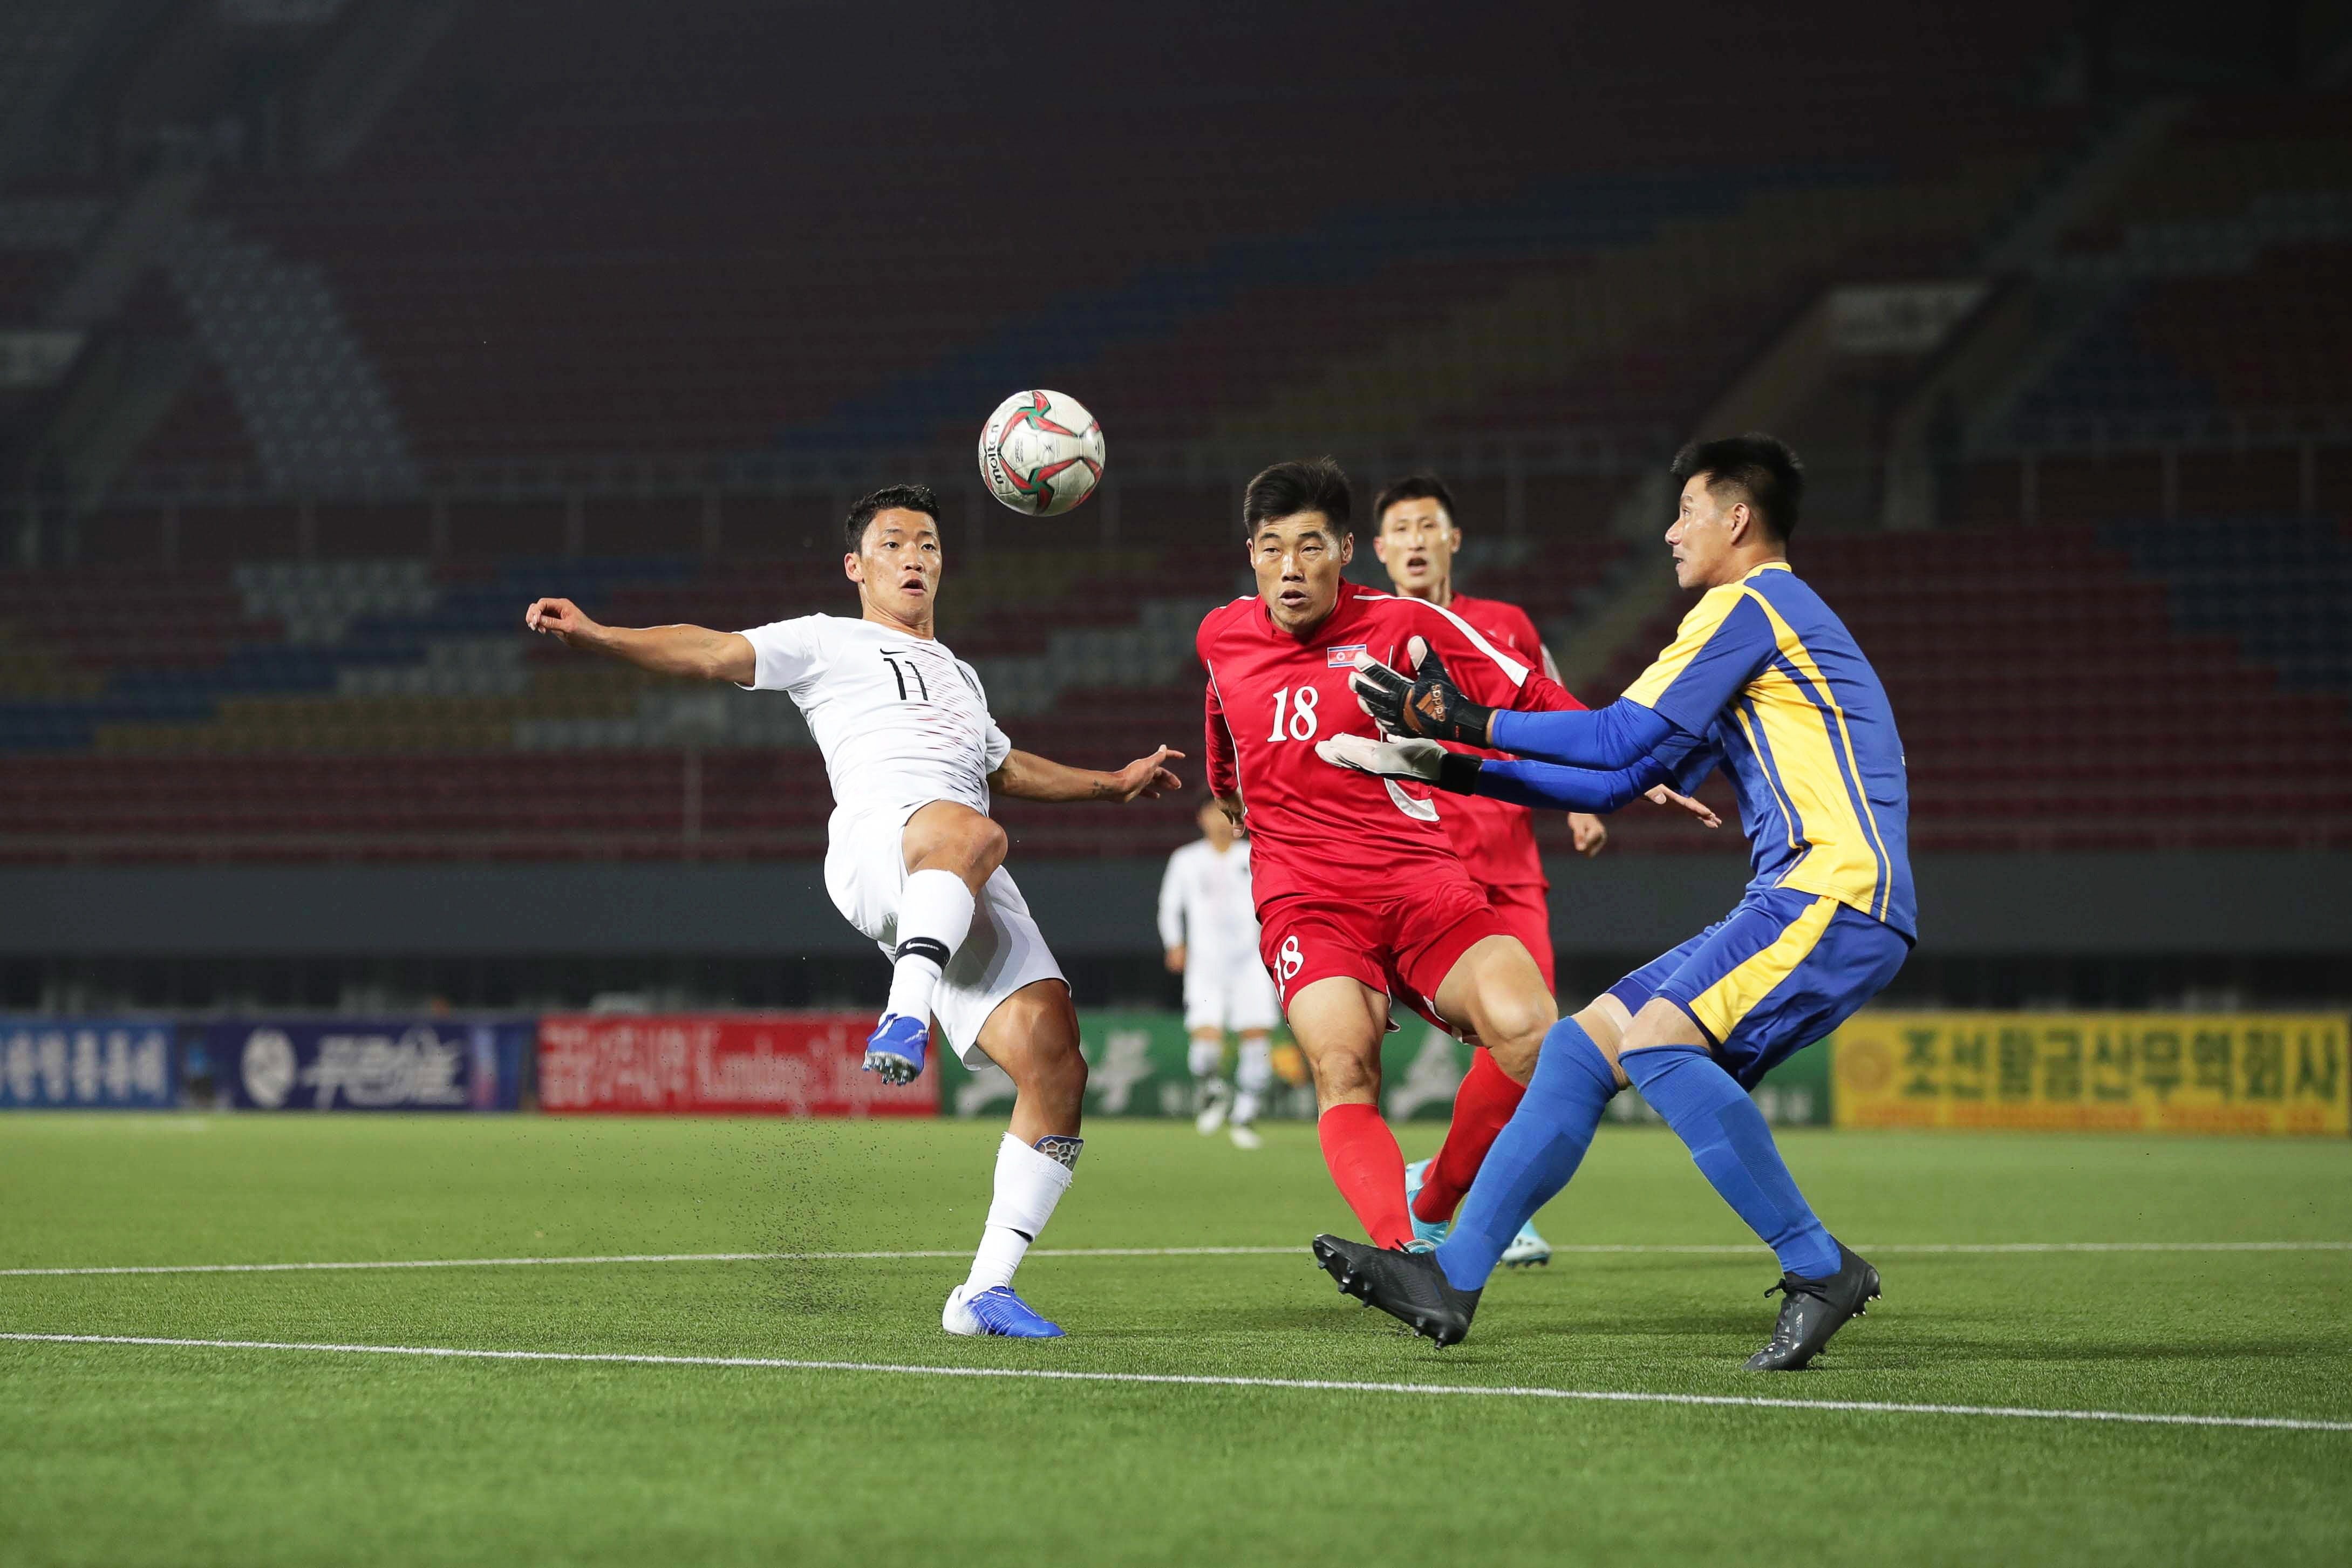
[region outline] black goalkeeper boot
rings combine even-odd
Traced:
[[[1340,1290],[1390,1314],[1443,1347],[1459,1343],[1467,1334],[1481,1291],[1455,1289],[1446,1279],[1433,1253],[1391,1251],[1324,1234],[1314,1238],[1313,1252],[1319,1265],[1338,1281]]]
[[[1745,1369],[1762,1371],[1799,1370],[1809,1364],[1847,1321],[1864,1314],[1867,1303],[1881,1296],[1881,1279],[1876,1268],[1839,1243],[1840,1268],[1832,1276],[1811,1279],[1786,1273],[1766,1294],[1780,1291],[1784,1298],[1770,1342],[1745,1363]]]

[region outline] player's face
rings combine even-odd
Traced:
[[[1450,580],[1451,563],[1462,536],[1439,502],[1432,498],[1416,498],[1396,502],[1382,515],[1373,548],[1396,589],[1408,596],[1425,597]]]
[[[860,584],[861,599],[902,623],[922,626],[930,620],[941,570],[940,543],[936,521],[924,512],[890,508],[877,513],[869,523],[858,552],[845,558],[845,570],[852,581]]]
[[[1203,804],[1196,817],[1205,838],[1213,846],[1222,850],[1230,845],[1236,837],[1235,829],[1221,806],[1213,800]]]
[[[1257,529],[1251,544],[1252,562],[1259,595],[1276,628],[1298,635],[1312,629],[1329,615],[1335,605],[1343,569],[1352,556],[1352,536],[1334,531],[1322,511],[1312,511],[1266,521]]]
[[[1748,510],[1737,489],[1726,489],[1731,504],[1726,506],[1707,486],[1707,476],[1700,473],[1686,480],[1680,495],[1678,516],[1664,536],[1673,552],[1677,585],[1685,589],[1717,585],[1734,545],[1738,523],[1745,520]]]

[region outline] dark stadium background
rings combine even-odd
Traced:
[[[824,772],[787,701],[667,686],[522,635],[526,602],[564,593],[605,620],[741,626],[854,604],[838,571],[837,519],[856,492],[919,477],[947,498],[944,636],[982,668],[1015,742],[1066,761],[1113,766],[1164,740],[1199,756],[1198,614],[1239,589],[1238,488],[1265,460],[1330,450],[1370,492],[1391,472],[1434,467],[1463,497],[1465,587],[1526,604],[1588,700],[1611,698],[1672,627],[1663,464],[1686,437],[1768,427],[1809,459],[1814,495],[1793,552],[1885,673],[1908,746],[1924,939],[1889,1000],[1962,1005],[2341,1004],[2352,938],[2352,37],[2342,6],[2019,3],[1654,7],[1327,5],[1065,8],[625,0],[8,0],[0,6],[0,1010],[580,1006],[618,992],[656,1005],[879,1004],[882,965],[823,895]],[[1180,800],[1121,811],[1004,805],[1015,869],[1087,1005],[1166,1000],[1149,900],[1191,810]],[[1744,877],[1737,847],[1637,810],[1600,862],[1553,864],[1565,991],[1589,990],[1714,917]],[[1109,481],[1072,516],[1029,521],[985,497],[971,441],[998,399],[1030,385],[1082,397],[1109,433]]]

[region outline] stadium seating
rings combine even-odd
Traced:
[[[2021,107],[2004,88],[2053,26],[2042,10],[2002,0],[2002,27],[1952,27],[1936,47],[1982,71],[1895,83],[1839,55],[1840,25],[1736,27],[1723,55],[1545,97],[1475,90],[1441,76],[1409,112],[1293,115],[1276,135],[1232,102],[1290,86],[1288,45],[1311,58],[1320,28],[1360,16],[1328,4],[1254,13],[1238,51],[1214,25],[1171,26],[1165,47],[1213,72],[1219,89],[1143,105],[1122,102],[1111,75],[1071,76],[1052,99],[1017,98],[1045,156],[1035,170],[994,170],[959,154],[1013,107],[960,78],[919,116],[876,115],[862,76],[800,79],[780,99],[772,61],[830,47],[855,52],[862,25],[744,3],[698,5],[692,25],[644,0],[596,0],[590,7],[471,7],[345,169],[222,177],[195,229],[213,288],[197,323],[237,321],[251,340],[219,355],[244,384],[307,386],[344,364],[331,310],[294,310],[306,288],[223,289],[241,279],[324,279],[365,360],[304,408],[318,440],[340,440],[381,471],[395,447],[420,460],[921,447],[968,428],[1010,386],[1077,385],[1120,439],[1178,438],[1275,422],[1288,432],[1517,428],[1562,420],[1644,426],[1687,418],[1796,300],[1829,275],[1937,268],[1961,258],[2080,130],[2076,115]],[[1737,164],[1674,111],[1706,112],[1710,77],[1736,55],[1741,70],[1785,74],[1788,101],[1743,132]],[[1395,47],[1474,50],[1486,29],[1525,48],[1524,28],[1397,7]],[[264,469],[290,474],[278,433],[256,429]],[[162,437],[142,460],[168,473],[185,435]],[[1834,84],[1838,108],[1815,103],[1797,82]],[[1855,117],[1874,128],[1868,158],[1853,156]],[[378,428],[375,374],[400,428]],[[245,392],[247,416],[269,422],[258,391]],[[1845,25],[1876,26],[1869,9],[1846,5]],[[1003,46],[975,23],[979,58]]]
[[[2168,416],[2224,415],[2273,416],[2299,411],[2352,411],[2352,243],[2292,245],[2264,252],[2255,263],[2235,272],[2153,279],[2133,285],[2021,403],[2016,417],[2021,436],[2029,437],[2060,417],[2112,418],[2162,432]],[[2352,240],[2352,203],[2347,203],[2346,236]]]
[[[1877,10],[1835,0],[1804,26],[1732,23],[1705,55],[1547,93],[1475,93],[1439,73],[1408,112],[1265,114],[1234,107],[1286,100],[1337,0],[1170,30],[1199,88],[1129,102],[1110,71],[1076,72],[1041,98],[992,26],[959,17],[950,76],[878,85],[859,70],[808,71],[780,94],[776,59],[856,59],[867,21],[744,0],[467,6],[345,166],[218,170],[166,268],[134,292],[123,325],[205,350],[108,510],[79,520],[65,568],[0,574],[0,854],[13,857],[806,856],[821,842],[826,790],[789,703],[650,680],[521,636],[517,615],[533,595],[568,593],[618,622],[741,625],[848,605],[828,528],[843,497],[629,494],[621,479],[541,482],[610,460],[964,449],[977,416],[1013,385],[1069,385],[1110,424],[1118,489],[1081,517],[1084,552],[989,508],[958,516],[958,578],[941,625],[1022,744],[1092,764],[1200,742],[1192,631],[1202,608],[1240,588],[1229,455],[1279,436],[1353,451],[1580,431],[1654,459],[1826,283],[1962,273],[2095,129],[2084,111],[2027,105],[2014,88],[2063,10],[1990,0],[1969,27],[1915,18],[1947,72],[1894,79],[1840,41],[1885,25]],[[2277,516],[2352,492],[2339,459],[2261,450],[2040,460],[2036,530],[2019,531],[2016,463],[1962,476],[1946,534],[1806,538],[1801,560],[1881,661],[1912,746],[1922,847],[2301,841],[2345,834],[2345,647],[2332,618],[2342,536]],[[2340,102],[2209,100],[2173,127],[2166,166],[2067,235],[2059,264],[2116,296],[2015,405],[2019,442],[2080,416],[2192,423],[2352,408],[2352,225]],[[1466,465],[1465,587],[1520,601],[1550,630],[1576,618],[1633,558],[1606,526],[1625,481]],[[100,206],[0,201],[0,320],[28,319]],[[1181,802],[1116,813],[1004,807],[1024,854],[1151,853],[1190,833]],[[1397,53],[1476,47],[1487,21],[1395,6]],[[1717,72],[1785,88],[1726,157]],[[1017,101],[1038,155],[1009,169],[968,153]],[[1118,462],[1122,442],[1216,458],[1197,484]],[[1633,851],[1720,842],[1638,809],[1618,829]],[[2273,559],[2297,563],[2287,614],[2259,616]]]
[[[2352,102],[2341,95],[2272,96],[2202,100],[2180,117],[2141,178],[2066,239],[2059,273],[2115,287],[2114,298],[2016,405],[2012,434],[2028,444],[2102,420],[2158,437],[2206,433],[2223,421],[2264,427],[2352,415]]]
[[[276,561],[173,571],[94,568],[0,577],[0,857],[17,858],[804,857],[820,847],[829,801],[819,762],[788,702],[652,680],[522,636],[519,610],[536,593],[569,593],[621,622],[740,625],[847,605],[830,548],[795,557]],[[1856,632],[1885,679],[1906,733],[1915,793],[1914,843],[1923,848],[2338,843],[2352,830],[2352,648],[2336,610],[2352,588],[2352,540],[2332,524],[2259,519],[1809,538],[1801,563]],[[1091,765],[1113,765],[1165,742],[1198,756],[1201,689],[1190,641],[1200,614],[1238,587],[1238,561],[1220,551],[1139,548],[1074,555],[1006,548],[966,563],[942,631],[977,667],[1017,744]],[[1024,855],[1158,853],[1190,833],[1188,807],[1173,800],[1116,812],[1003,805]],[[1483,585],[1528,600],[1589,584],[1609,555],[1496,550]],[[1697,849],[1721,841],[1638,806],[1615,825],[1623,851]],[[1642,661],[1632,655],[1587,698],[1612,696]],[[1671,615],[1645,633],[1643,654],[1671,635]]]

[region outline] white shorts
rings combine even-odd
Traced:
[[[1001,866],[984,885],[969,933],[952,957],[934,994],[933,1012],[939,1026],[967,1067],[978,1068],[986,1059],[976,1038],[998,1004],[1034,981],[1066,979],[1013,879]],[[898,906],[906,878],[902,838],[905,823],[924,802],[915,805],[849,816],[836,810],[829,825],[830,841],[825,865],[825,886],[835,905],[856,929],[876,941],[887,957],[895,953]]]
[[[1255,951],[1247,951],[1203,963],[1188,961],[1184,976],[1184,1022],[1187,1033],[1210,1028],[1236,1032],[1272,1031],[1279,1017],[1279,1000],[1273,983]]]

